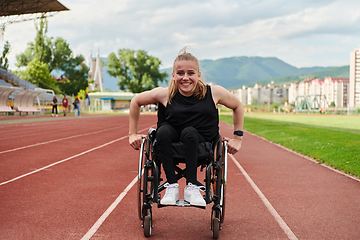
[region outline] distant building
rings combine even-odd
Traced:
[[[135,95],[136,97],[136,94],[127,92],[90,92],[89,95],[91,100],[91,104],[89,108],[89,110],[95,111],[106,111],[119,110],[128,109],[130,106],[130,102]]]
[[[234,90],[232,92],[241,102],[246,104],[247,103],[248,95],[248,91],[246,86],[244,86],[240,89]]]
[[[329,103],[334,102],[336,107],[343,108],[348,106],[348,95],[349,79],[347,78],[333,78],[329,77],[324,79],[323,89],[323,93],[326,97]]]
[[[88,72],[89,80],[89,85],[88,83],[89,91],[101,90],[99,91],[102,92],[103,92],[103,65],[98,52],[96,58],[92,58],[92,54],[90,52],[89,61],[89,74]]]
[[[252,104],[256,104],[260,105],[277,103],[282,104],[288,101],[289,97],[289,86],[283,85],[285,86],[274,86],[274,82],[272,82],[265,86],[256,83],[254,87],[247,87],[243,86],[243,88],[232,91],[235,96],[244,104],[250,105]]]
[[[324,101],[320,107],[324,108],[328,106],[334,101],[336,107],[343,108],[348,106],[348,92],[349,78],[336,78],[328,77],[324,79],[306,79],[298,83],[291,83],[289,90],[289,103],[294,103],[297,97],[304,96],[308,96],[314,98],[317,96],[321,98],[321,99],[325,97]]]
[[[349,89],[349,105],[351,109],[360,107],[360,47],[351,52],[350,60]]]
[[[294,103],[296,99],[296,97],[300,94],[298,93],[299,91],[299,85],[296,83],[291,83],[289,89],[289,103]]]
[[[247,87],[243,86],[241,89],[233,90],[232,93],[244,104],[250,105],[253,104],[263,105],[276,103],[281,104],[299,104],[299,101],[306,98],[309,102],[309,107],[316,108],[327,108],[333,101],[337,109],[338,108],[345,108],[348,106],[349,88],[349,78],[336,78],[328,77],[324,79],[319,79],[315,78],[311,79],[306,79],[298,83],[291,83],[290,86],[285,85],[283,86],[275,86],[273,82],[265,86],[256,83],[254,87]]]

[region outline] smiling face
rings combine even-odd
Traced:
[[[197,62],[192,60],[180,60],[175,62],[172,75],[172,79],[177,87],[180,93],[185,96],[191,96],[194,92],[196,86],[201,76]]]

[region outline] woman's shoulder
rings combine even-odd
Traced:
[[[225,97],[229,94],[230,94],[225,88],[219,85],[211,85],[211,91],[214,102],[217,104],[221,99]]]
[[[153,89],[150,91],[159,92],[165,94],[167,94],[168,90],[168,87],[157,87]]]
[[[159,87],[155,88],[149,91],[149,95],[150,94],[154,97],[158,99],[162,99],[167,97],[168,92],[168,88],[166,87]]]
[[[161,102],[162,104],[166,106],[167,100],[168,88],[160,87],[158,87],[151,90],[143,92],[139,94],[135,97],[138,102],[138,104],[142,105],[146,105],[148,104]]]
[[[225,89],[219,85],[211,85],[210,87],[212,95],[214,96],[221,95]]]
[[[165,107],[167,104],[167,99],[168,91],[168,87],[159,87],[157,88],[156,89],[156,97],[158,101],[159,102],[161,102]]]

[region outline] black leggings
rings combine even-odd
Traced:
[[[53,114],[55,109],[56,110],[56,114],[58,114],[58,112],[57,105],[53,105],[52,108],[52,112]]]
[[[184,129],[181,133],[178,133],[169,123],[165,123],[158,128],[156,136],[158,142],[157,144],[160,156],[167,179],[168,183],[172,184],[177,182],[174,164],[171,144],[174,142],[178,142],[180,141],[184,144],[185,148],[186,177],[186,181],[187,185],[190,182],[196,185],[200,185],[197,179],[197,171],[198,149],[198,144],[206,141],[204,137],[199,134],[197,130],[193,127],[188,127]]]

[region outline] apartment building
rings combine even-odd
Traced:
[[[349,79],[347,78],[333,78],[329,77],[324,79],[324,88],[323,92],[327,99],[329,103],[334,102],[336,107],[342,108],[347,107],[348,107],[348,97]]]
[[[261,105],[277,103],[282,104],[288,101],[289,90],[289,86],[284,85],[283,87],[274,86],[274,81],[265,86],[256,83],[254,87],[247,87],[243,86],[241,89],[233,90],[232,93],[243,103],[248,105],[255,104]]]
[[[298,93],[299,91],[299,85],[296,83],[291,83],[288,90],[289,92],[288,96],[289,100],[289,103],[294,103],[296,99],[296,97],[300,94]]]
[[[328,77],[324,79],[306,79],[298,83],[292,83],[289,88],[289,103],[294,103],[297,97],[304,96],[312,96],[313,98],[317,96],[324,101],[320,106],[324,108],[328,106],[334,101],[335,106],[340,108],[347,107],[348,99],[348,92],[349,78],[336,78]]]
[[[351,52],[350,61],[350,68],[349,93],[349,102],[350,108],[359,108],[360,106],[360,47]]]

